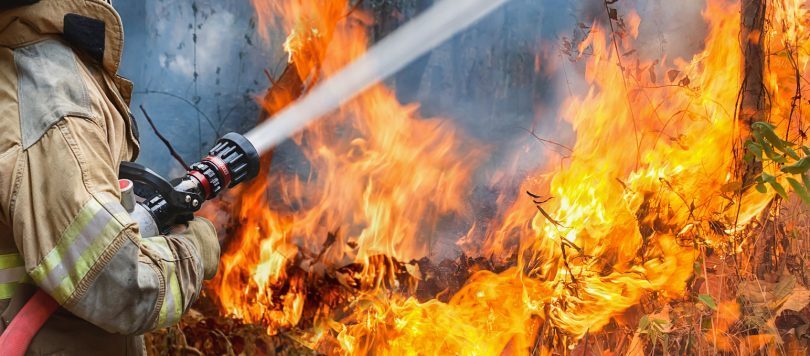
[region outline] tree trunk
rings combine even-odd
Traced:
[[[762,35],[764,31],[766,10],[766,0],[743,0],[741,4],[741,39],[744,52],[744,63],[743,82],[740,95],[740,105],[738,109],[738,120],[747,130],[754,122],[766,120],[766,95],[763,80],[763,73],[765,56]],[[745,186],[749,186],[752,182],[754,177],[762,171],[761,163],[748,164],[742,162],[742,180]],[[746,129],[742,142],[745,142],[749,135]]]
[[[746,129],[740,142],[745,142],[750,136],[749,129],[754,122],[767,120],[767,111],[766,92],[763,81],[765,58],[765,51],[762,35],[765,29],[766,11],[766,0],[743,0],[741,4],[741,39],[744,52],[744,65],[743,82],[740,95],[740,105],[738,109],[738,122]],[[773,268],[773,251],[775,247],[774,240],[768,233],[762,233],[754,242],[752,246],[753,259],[751,267],[758,278],[764,278],[766,273]],[[742,161],[739,165],[742,182],[744,187],[749,187],[753,184],[755,177],[762,172],[762,163],[757,161],[746,162],[741,159],[742,155],[738,155]],[[761,223],[765,226],[772,224],[767,214],[763,214]],[[745,147],[739,147],[738,152],[745,152]]]
[[[744,51],[744,71],[741,104],[738,118],[748,126],[757,121],[765,120],[765,89],[763,83],[763,72],[765,55],[762,35],[764,31],[766,10],[766,0],[742,0],[741,19],[742,24],[741,39]]]

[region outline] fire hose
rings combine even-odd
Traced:
[[[167,233],[174,226],[185,223],[193,219],[193,214],[199,210],[205,201],[215,198],[221,191],[257,177],[259,169],[259,155],[253,144],[240,134],[230,133],[222,137],[202,160],[189,166],[189,170],[180,178],[169,181],[144,166],[134,163],[122,162],[119,173],[122,204],[139,227],[142,237],[151,237]],[[39,288],[12,320],[0,337],[0,355],[7,356],[24,355],[32,339],[48,319],[58,308],[60,304]]]

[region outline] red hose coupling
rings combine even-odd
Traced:
[[[205,175],[195,170],[191,170],[187,174],[198,180],[203,189],[205,198],[209,199],[213,193],[212,188],[210,183]]]

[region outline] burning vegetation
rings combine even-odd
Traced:
[[[375,86],[294,138],[308,166],[305,173],[273,170],[268,156],[258,179],[225,198],[207,214],[225,224],[228,241],[216,279],[206,286],[206,299],[181,327],[151,336],[151,347],[219,353],[269,354],[307,350],[329,354],[444,354],[487,355],[510,354],[785,353],[806,354],[810,320],[807,263],[810,192],[810,149],[806,145],[805,92],[810,34],[806,4],[801,0],[735,1],[708,0],[702,13],[708,29],[702,51],[689,58],[643,58],[634,46],[642,18],[633,12],[619,13],[616,1],[604,1],[605,21],[579,25],[577,39],[563,39],[556,50],[583,66],[588,89],[566,98],[558,115],[576,134],[572,148],[553,142],[542,159],[546,162],[515,189],[500,192],[498,212],[485,220],[475,214],[468,199],[475,173],[491,153],[485,142],[477,142],[446,119],[421,117],[417,104],[402,104],[384,83]],[[254,0],[260,30],[282,27],[289,35],[283,45],[290,63],[261,100],[267,118],[367,51],[373,16],[347,0]],[[462,254],[456,259],[435,260],[433,248],[449,237]]]

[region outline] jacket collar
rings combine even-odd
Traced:
[[[100,57],[103,68],[111,75],[116,74],[120,63],[124,40],[123,27],[120,17],[111,5],[104,0],[42,0],[35,4],[4,11],[0,11],[0,47],[16,48],[41,41],[55,36],[64,37],[66,14],[69,18],[78,16],[103,23],[103,53]]]

